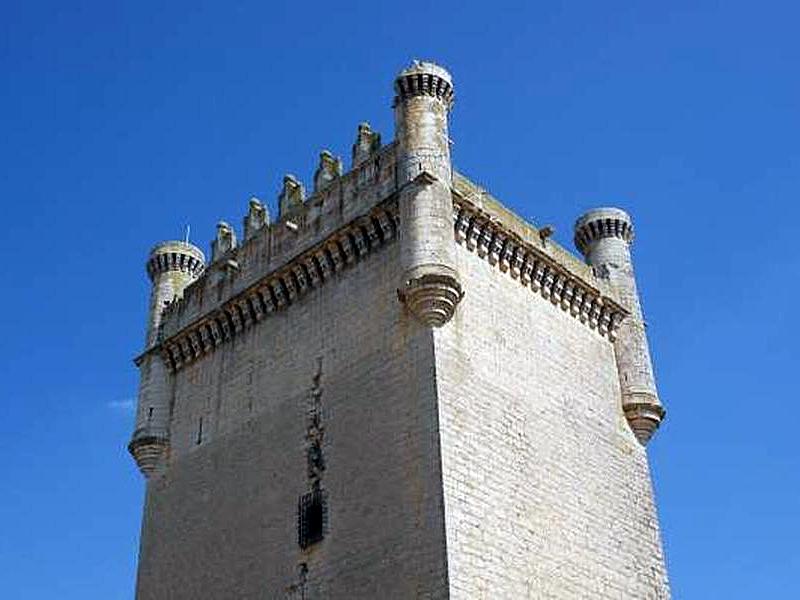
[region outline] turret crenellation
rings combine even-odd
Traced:
[[[197,277],[203,271],[205,258],[201,250],[188,242],[176,241],[168,241],[156,245],[151,251],[146,266],[147,273],[151,281],[155,281],[157,276],[171,271],[181,271],[192,277]]]
[[[630,216],[622,209],[605,207],[592,210],[581,217],[575,224],[575,231],[574,242],[579,251],[585,255],[591,251],[591,247],[598,241],[605,238],[616,238],[630,244],[634,238],[634,229]]]
[[[410,67],[401,71],[395,80],[394,88],[396,93],[394,104],[396,105],[411,97],[423,95],[430,96],[440,99],[449,111],[454,101],[454,91],[452,78],[448,71],[435,63],[422,61],[414,61]]]

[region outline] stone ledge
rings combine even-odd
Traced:
[[[456,242],[467,250],[474,253],[531,290],[610,340],[614,342],[620,324],[628,313],[622,306],[579,273],[556,261],[549,254],[523,238],[499,219],[469,201],[462,195],[454,191],[454,233]]]

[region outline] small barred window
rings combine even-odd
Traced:
[[[298,544],[304,549],[322,540],[327,530],[327,492],[318,488],[301,496],[298,502]]]

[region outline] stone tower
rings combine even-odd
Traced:
[[[169,431],[171,406],[170,379],[166,365],[157,352],[160,346],[161,322],[165,308],[172,302],[182,296],[184,289],[202,273],[204,265],[204,256],[201,250],[188,242],[168,241],[156,245],[151,252],[146,266],[152,285],[149,307],[145,351],[135,362],[140,370],[140,378],[135,429],[129,445],[129,449],[143,474],[147,477],[167,454],[169,447]]]
[[[455,93],[450,73],[436,64],[415,62],[394,81],[395,136],[387,145],[365,122],[358,126],[349,172],[332,153],[322,150],[310,197],[297,177],[286,175],[277,197],[279,215],[273,222],[260,200],[250,199],[241,244],[230,224],[219,223],[208,266],[198,248],[172,241],[156,247],[147,266],[154,285],[145,352],[137,359],[142,381],[131,451],[147,481],[137,587],[138,599],[249,598],[327,599],[388,598],[669,598],[669,591],[645,446],[665,415],[656,390],[630,253],[633,229],[629,216],[619,209],[595,209],[577,220],[574,240],[585,262],[555,243],[548,232],[522,220],[452,167],[447,124]]]

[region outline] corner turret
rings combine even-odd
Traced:
[[[615,343],[615,351],[622,395],[622,404],[625,415],[639,442],[645,446],[666,415],[657,393],[643,315],[637,289],[630,249],[634,236],[634,230],[630,215],[618,208],[598,208],[588,212],[578,219],[575,225],[575,245],[594,269],[596,275],[613,283],[619,292],[622,303],[629,315],[621,324]]]
[[[157,342],[162,313],[165,306],[174,299],[182,296],[184,289],[202,273],[205,263],[205,258],[203,252],[195,246],[187,242],[179,241],[166,241],[157,245],[152,249],[146,265],[148,275],[152,283],[148,321],[146,347],[149,348]]]
[[[463,294],[454,259],[452,195],[452,171],[448,130],[448,119],[454,96],[451,75],[443,68],[430,62],[416,62],[400,73],[394,82],[395,136],[397,147],[397,171],[401,220],[401,258],[404,276],[398,294],[411,313],[425,325],[437,327],[442,326],[451,319]]]
[[[145,352],[137,361],[140,371],[140,382],[135,429],[128,447],[141,472],[148,477],[168,451],[169,443],[170,394],[167,369],[157,350],[160,342],[160,328],[163,311],[166,305],[183,295],[185,288],[202,274],[205,265],[203,251],[188,242],[168,241],[159,244],[153,248],[147,262],[147,271],[152,283]]]

